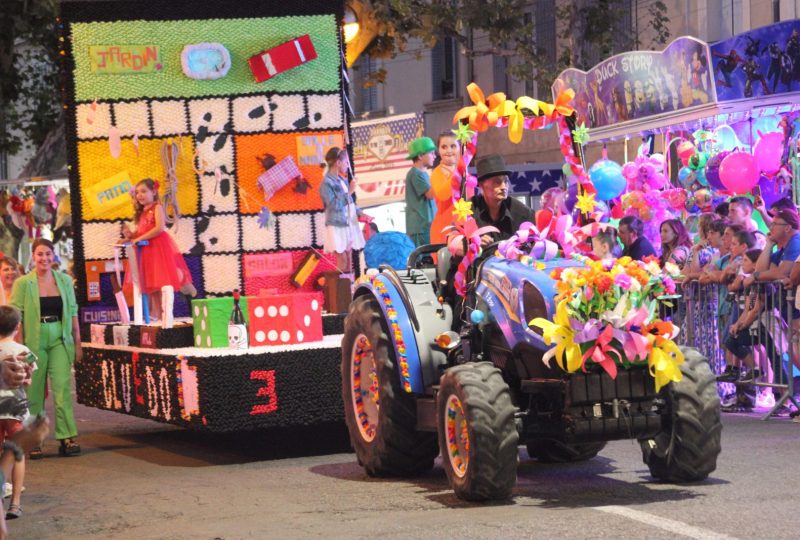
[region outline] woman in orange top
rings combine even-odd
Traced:
[[[437,142],[437,150],[441,159],[440,164],[432,171],[430,180],[437,206],[437,212],[432,222],[430,232],[430,243],[446,243],[446,236],[441,230],[452,224],[453,198],[453,189],[452,182],[455,169],[461,154],[460,145],[452,132],[445,132],[439,135]]]

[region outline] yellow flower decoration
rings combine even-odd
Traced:
[[[684,361],[684,356],[674,341],[658,337],[651,334],[646,337],[651,345],[651,351],[648,360],[649,370],[655,381],[656,392],[671,382],[679,382],[682,378],[682,374],[679,367]]]
[[[484,132],[490,127],[495,126],[499,118],[510,116],[514,110],[514,102],[506,99],[506,94],[501,92],[497,92],[486,97],[478,85],[473,82],[467,86],[467,91],[470,98],[474,105],[465,107],[459,110],[454,117],[453,122],[457,123],[467,119],[470,128],[478,132]]]
[[[568,372],[575,372],[582,366],[582,357],[580,348],[574,341],[574,332],[571,327],[567,308],[567,300],[561,300],[557,306],[555,316],[555,323],[543,318],[536,318],[529,322],[529,326],[537,326],[543,330],[543,338],[546,344],[551,345],[556,344],[541,358],[547,366],[551,358],[555,357],[560,367]]]
[[[473,215],[472,206],[470,201],[462,199],[459,199],[454,203],[453,214],[458,222],[462,222],[466,221],[467,217]]]
[[[581,212],[586,214],[591,213],[598,204],[595,200],[596,194],[592,193],[593,194],[582,194],[577,197],[577,202],[575,205]]]

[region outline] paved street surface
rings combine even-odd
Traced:
[[[800,425],[781,418],[764,423],[754,416],[724,415],[723,452],[713,477],[700,485],[680,486],[651,483],[638,446],[628,441],[610,443],[594,461],[570,465],[543,465],[530,460],[522,447],[518,483],[511,503],[484,505],[461,502],[451,494],[443,471],[438,465],[429,475],[412,480],[368,479],[350,452],[344,427],[336,424],[316,431],[282,431],[243,436],[211,436],[80,406],[76,409],[84,452],[80,457],[59,458],[53,440],[46,446],[47,459],[30,463],[21,519],[9,522],[12,539],[128,538],[203,539],[272,538],[467,539],[570,538],[772,538],[800,538],[799,496]]]

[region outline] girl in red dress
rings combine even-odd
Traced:
[[[139,260],[141,292],[149,296],[152,314],[161,314],[161,287],[170,285],[177,291],[190,296],[196,296],[196,290],[193,286],[191,275],[174,239],[166,229],[166,212],[159,200],[158,183],[148,178],[140,181],[136,186],[134,192],[134,215],[135,231],[123,224],[122,233],[125,238],[134,244],[145,240],[149,243],[141,247]],[[130,282],[131,272],[126,274],[126,284]]]

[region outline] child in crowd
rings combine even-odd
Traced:
[[[752,233],[745,230],[742,230],[732,235],[730,243],[730,252],[731,258],[729,263],[723,272],[722,283],[730,285],[740,273],[745,253],[750,249],[757,248],[755,236]]]
[[[161,287],[170,285],[177,291],[189,296],[195,296],[197,292],[193,285],[190,272],[173,238],[166,229],[166,212],[159,200],[158,183],[148,178],[140,181],[136,186],[133,193],[134,216],[135,230],[123,224],[122,229],[123,237],[134,245],[145,240],[149,243],[141,247],[139,259],[139,276],[141,293],[149,295],[151,310],[151,314],[158,315],[161,311]],[[126,284],[131,283],[131,272],[127,272],[125,280]]]
[[[727,364],[725,370],[716,380],[722,382],[750,382],[760,377],[760,373],[766,373],[771,381],[769,358],[776,358],[778,354],[770,331],[762,317],[765,293],[754,286],[739,296],[739,310],[741,314],[729,328],[729,335],[724,344],[726,351],[732,352],[731,362]],[[757,407],[771,407],[774,403],[774,396],[770,388],[764,388],[756,397],[740,387],[736,401],[729,400],[729,405],[747,409],[753,406],[754,397]],[[750,249],[745,254],[741,267],[741,271],[729,288],[733,291],[741,291],[744,279],[755,271],[755,264],[762,251],[761,249]],[[753,355],[756,346],[764,345],[765,350],[761,352],[760,370],[756,368]],[[744,370],[745,365],[750,371]]]
[[[616,237],[613,230],[607,229],[609,230],[600,231],[591,239],[593,255],[600,261],[612,261],[615,255],[614,252],[616,245]]]
[[[414,242],[417,247],[430,243],[430,235],[431,225],[436,213],[436,207],[435,196],[428,170],[432,168],[435,158],[436,144],[428,137],[421,137],[411,142],[408,147],[409,153],[407,158],[413,161],[413,165],[409,170],[406,176],[405,187],[406,217],[406,233]]]
[[[11,438],[23,429],[23,421],[28,414],[28,402],[25,390],[21,387],[16,389],[0,389],[0,444],[7,439]],[[0,306],[0,358],[25,355],[32,361],[36,359],[28,348],[14,340],[21,318],[21,313],[15,306]],[[20,518],[22,514],[21,497],[25,472],[25,461],[23,456],[14,466],[11,478],[12,489],[10,505],[5,516],[8,519]],[[32,380],[28,379],[23,384],[27,387]]]
[[[325,229],[324,252],[335,254],[337,268],[341,273],[350,274],[353,270],[352,251],[362,249],[365,245],[365,239],[358,225],[358,217],[363,214],[353,200],[352,195],[355,189],[355,182],[349,183],[348,176],[350,169],[349,155],[346,150],[335,147],[331,147],[325,155],[326,172],[320,188],[320,195],[323,202],[325,214]]]
[[[430,182],[435,198],[437,210],[430,229],[430,243],[446,243],[448,237],[441,231],[446,227],[453,224],[453,205],[456,196],[460,196],[460,182],[453,186],[454,173],[461,154],[460,145],[452,132],[448,131],[439,135],[436,146],[440,159],[439,165],[434,168],[430,177]],[[471,194],[467,194],[467,200],[471,198]]]

